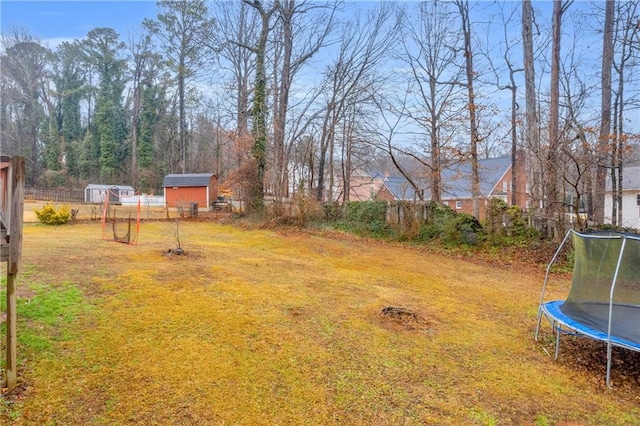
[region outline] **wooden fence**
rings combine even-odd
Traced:
[[[33,200],[57,202],[72,203],[84,203],[84,190],[80,189],[55,189],[35,188],[24,188],[24,200]]]

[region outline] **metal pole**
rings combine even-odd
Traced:
[[[544,296],[547,284],[550,271],[551,268],[562,249],[568,239],[569,235],[574,231],[568,230],[566,234],[560,245],[556,251],[552,259],[548,265],[546,271],[541,295],[539,305],[537,321],[537,325],[535,335],[535,341],[538,341],[540,325],[541,325],[542,310],[542,306],[544,302]]]
[[[612,352],[611,337],[612,320],[613,308],[613,299],[617,278],[622,260],[627,239],[623,234],[621,247],[617,263],[613,278],[610,292],[609,311],[608,320],[607,343],[607,357],[606,380],[606,384],[608,388],[611,388],[610,379],[610,373]]]

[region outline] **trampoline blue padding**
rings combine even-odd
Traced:
[[[577,320],[568,315],[561,309],[565,302],[564,300],[557,300],[545,303],[541,307],[542,313],[550,320],[556,323],[553,327],[565,332],[569,331],[596,340],[605,342],[609,342],[613,345],[636,351],[640,351],[640,343],[617,336],[612,333],[610,337],[606,331],[600,330],[587,325],[584,321]]]

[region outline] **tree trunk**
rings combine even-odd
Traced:
[[[474,84],[473,53],[471,47],[471,26],[468,2],[461,2],[457,2],[462,20],[462,28],[464,40],[464,49],[466,80],[466,85],[468,96],[468,103],[470,134],[470,155],[472,170],[471,182],[472,202],[472,214],[476,219],[480,219],[480,209],[479,204],[480,192],[480,188],[478,164],[478,152],[477,145],[479,140],[475,99]]]
[[[185,124],[185,80],[184,69],[185,65],[184,58],[181,54],[180,58],[178,74],[179,118],[179,136],[180,154],[181,170],[183,174],[186,173],[186,161],[187,155],[186,151]]]
[[[560,83],[559,76],[560,65],[561,33],[562,16],[565,9],[562,3],[564,0],[554,0],[553,4],[552,23],[552,47],[550,93],[549,122],[549,146],[546,166],[545,179],[546,196],[547,200],[545,207],[546,215],[553,225],[552,228],[554,238],[559,238],[561,233],[560,229],[563,223],[563,204],[562,195],[560,190],[559,171],[560,166],[559,161],[559,154],[561,150],[559,138],[559,87]]]
[[[430,146],[431,156],[430,165],[431,197],[431,201],[438,203],[442,202],[441,201],[442,183],[441,178],[442,160],[440,146],[440,142],[438,136],[438,116],[435,109],[431,108],[430,133]],[[436,80],[431,76],[429,80],[430,95],[433,100],[437,95]]]
[[[598,224],[604,223],[604,199],[606,187],[606,177],[607,169],[611,164],[609,153],[610,147],[611,115],[612,81],[612,70],[614,50],[613,37],[614,16],[616,4],[615,0],[606,1],[603,40],[603,51],[601,77],[601,124],[599,134],[597,155],[602,159],[596,170],[596,175],[594,201],[594,215],[593,220]]]
[[[540,165],[537,159],[540,154],[540,145],[538,129],[538,118],[535,79],[533,36],[532,27],[533,27],[532,8],[530,0],[523,0],[522,7],[522,25],[523,53],[525,74],[526,124],[526,140],[528,148],[535,154],[528,157],[533,159],[532,169],[531,196],[534,205],[539,209],[542,199],[542,190],[541,185],[542,175]]]
[[[510,75],[511,105],[511,163],[512,167],[511,185],[511,206],[518,206],[518,174],[520,171],[518,161],[517,130],[517,86],[515,80],[515,73],[511,66],[509,68]]]
[[[254,50],[256,57],[256,78],[254,90],[254,95],[252,111],[253,125],[252,131],[254,140],[252,150],[252,156],[255,162],[255,175],[249,189],[249,201],[251,211],[260,214],[264,211],[264,186],[266,170],[267,150],[268,135],[266,126],[267,100],[266,53],[266,49],[270,27],[270,18],[275,9],[271,8],[268,12],[263,9],[260,2],[256,0],[251,4],[257,9],[260,14],[261,22],[261,28],[258,42]]]

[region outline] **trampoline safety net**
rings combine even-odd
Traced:
[[[611,307],[611,334],[640,345],[640,237],[620,234],[583,234],[573,233],[573,242],[575,257],[571,290],[565,302],[560,308],[563,313],[577,321],[607,334]]]

